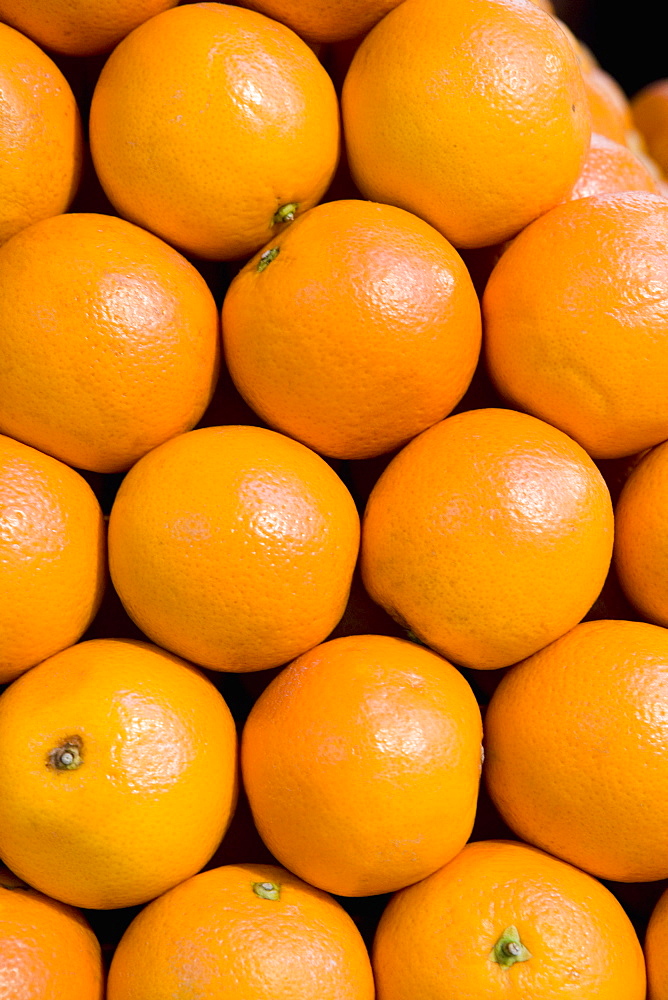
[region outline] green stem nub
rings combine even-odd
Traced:
[[[280,207],[275,214],[272,220],[274,224],[294,222],[295,215],[298,208],[298,203],[289,203]]]
[[[265,881],[267,882],[252,883],[252,888],[256,895],[263,899],[275,901],[280,899],[280,886],[276,883]]]
[[[518,930],[515,926],[511,925],[504,930],[491,951],[489,958],[501,966],[507,968],[518,962],[523,962],[528,960],[532,957],[531,954],[521,941]]]
[[[256,270],[259,272],[263,271],[278,255],[280,251],[280,247],[274,247],[265,251],[260,257],[256,266]]]
[[[54,769],[60,771],[69,771],[78,769],[83,764],[82,748],[83,750],[83,742],[80,737],[75,735],[68,737],[56,747],[49,752],[47,760],[48,765]]]

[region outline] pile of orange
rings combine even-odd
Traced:
[[[223,996],[241,1000],[593,1000],[668,1000],[668,79],[629,95],[562,18],[557,0],[66,0],[0,1],[0,1000],[150,1000]]]

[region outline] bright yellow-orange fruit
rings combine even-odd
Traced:
[[[145,634],[159,644],[208,668],[235,671],[251,671],[280,666],[325,639],[340,619],[345,608],[359,547],[359,519],[352,496],[332,468],[310,448],[270,429],[248,426],[204,427],[170,440],[143,458],[127,474],[116,496],[109,521],[109,556],[112,579],[126,609]]]
[[[109,971],[107,1000],[161,1000],[168,996],[193,995],[231,997],[238,1000],[321,1000],[326,996],[342,1000],[374,1000],[373,974],[365,944],[354,922],[338,902],[277,865],[227,865],[201,872],[149,904],[135,917],[118,944]]]
[[[451,411],[462,397],[471,380],[478,359],[481,336],[480,304],[469,273],[459,254],[437,230],[405,210],[355,199],[321,204],[302,216],[237,273],[224,298],[222,316],[224,349],[229,371],[246,402],[270,425],[328,456],[357,459],[380,454],[400,446]]]
[[[103,472],[124,471],[148,450],[197,423],[211,399],[217,379],[220,351],[219,318],[214,297],[197,269],[174,249],[150,233],[119,218],[91,213],[69,213],[34,224],[0,248],[0,430],[77,468]]]
[[[374,1000],[374,987],[369,957],[360,932],[342,906],[329,895],[309,885],[277,865],[225,865],[198,874],[146,906],[130,924],[115,951],[109,974],[107,1000],[161,1000],[168,996],[194,995],[228,997],[238,1000],[297,1000]]]
[[[77,906],[99,909],[126,907],[146,902],[199,871],[213,854],[228,827],[237,792],[236,729],[230,710],[214,685],[195,667],[148,643],[100,638],[79,643],[49,658],[14,681],[0,696],[0,856],[15,873],[45,894]]]
[[[665,404],[668,369],[668,199],[648,192],[626,192],[576,199],[554,209],[527,227],[507,248],[492,271],[482,298],[486,361],[491,378],[502,395],[514,405],[554,424],[579,442],[594,458],[616,458],[635,454],[668,438],[668,411]]]
[[[126,35],[144,21],[162,11],[177,4],[178,0],[33,0],[28,4],[18,0],[0,0],[0,18],[31,37],[40,45],[54,51],[77,56],[100,53],[112,48]]]
[[[622,87],[612,75],[597,65],[586,67],[583,76],[592,123],[592,130],[622,144],[626,143],[630,132],[633,130],[633,120],[629,101]]]
[[[581,173],[568,198],[570,199],[635,190],[661,194],[657,176],[650,171],[646,161],[641,159],[627,146],[594,132],[591,139],[591,144]]]
[[[665,176],[668,176],[668,78],[652,81],[632,96],[630,106],[633,124],[642,136],[649,154],[658,165]]]
[[[35,891],[4,868],[0,867],[0,997],[10,1000],[60,1000],[66,996],[69,1000],[103,1000],[105,975],[100,944],[86,919],[78,910]]]
[[[4,435],[0,435],[0,627],[0,684],[6,683],[42,660],[77,641],[90,624],[100,604],[105,584],[106,552],[106,532],[101,508],[91,488],[79,473],[55,459]]]
[[[668,1000],[668,891],[664,891],[652,911],[647,926],[644,942],[644,953],[646,962],[648,986],[648,1000]]]
[[[309,0],[308,4],[300,0],[239,0],[240,6],[249,7],[286,24],[301,36],[312,42],[334,42],[359,36],[365,33],[402,0]]]
[[[658,750],[668,739],[668,630],[645,622],[618,620],[585,621],[549,646],[509,671],[496,689],[485,715],[485,771],[488,789],[504,820],[521,838],[601,878],[629,883],[668,878],[668,807],[662,791],[668,778],[668,759]]]
[[[611,891],[591,876],[530,846],[509,841],[491,840],[468,844],[455,859],[428,878],[395,894],[382,914],[374,940],[372,956],[378,1000],[483,1000],[568,1000],[645,1000],[646,973],[641,946],[629,917]]]
[[[366,197],[408,209],[434,225],[457,247],[477,247],[504,241],[567,196],[582,168],[590,137],[591,121],[582,75],[574,47],[551,14],[527,0],[404,0],[365,36],[355,54],[343,86],[342,107],[347,153],[354,182]]]
[[[634,468],[622,488],[615,512],[615,539],[614,560],[619,579],[628,598],[646,620],[668,627],[668,443],[664,442],[648,452]]]
[[[289,28],[257,12],[222,3],[197,3],[162,12],[143,24],[117,45],[101,72],[93,95],[90,116],[90,141],[95,168],[105,192],[119,213],[189,252],[205,258],[222,259],[240,257],[255,251],[294,217],[320,200],[333,176],[339,153],[339,111],[333,83],[311,48]]]
[[[9,25],[0,22],[0,246],[13,235],[32,223],[66,211],[75,196],[80,180],[83,147],[80,114],[70,85],[56,64],[37,44]]]
[[[550,425],[518,411],[491,408],[467,411],[448,417],[413,440],[389,463],[370,494],[363,519],[361,564],[364,581],[371,596],[426,643],[456,663],[483,670],[508,666],[546,645],[579,622],[597,598],[609,569],[613,540],[613,515],[609,491],[596,465],[576,442]]]
[[[282,670],[255,702],[244,728],[242,740],[242,777],[258,831],[274,856],[289,869],[316,886],[339,895],[362,896],[390,892],[423,878],[456,855],[470,836],[474,820],[481,763],[482,727],[479,708],[471,687],[458,670],[435,653],[408,641],[379,634],[341,637],[319,645]]]

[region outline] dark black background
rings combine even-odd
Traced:
[[[603,69],[612,75],[630,98],[643,86],[657,79],[668,77],[668,44],[657,4],[648,0],[636,0],[632,4],[610,0],[553,0],[555,12],[571,29],[576,36],[589,47]]]

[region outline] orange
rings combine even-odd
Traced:
[[[573,200],[554,209],[527,227],[508,247],[490,275],[482,298],[486,362],[495,386],[511,404],[554,424],[578,441],[595,458],[620,458],[643,450],[668,438],[668,412],[665,405],[668,369],[668,201],[659,195],[643,192],[624,192]]]
[[[583,75],[591,117],[593,130],[613,140],[623,144],[627,142],[628,136],[633,129],[633,121],[629,101],[623,89],[612,75],[597,65],[590,65],[584,70]]]
[[[33,224],[0,248],[0,430],[75,467],[100,472],[124,471],[153,446],[197,424],[214,392],[219,362],[219,322],[215,299],[195,267],[162,240],[122,219],[90,213],[71,213]]]
[[[458,252],[434,228],[403,209],[356,200],[342,200],[320,205],[301,216],[237,274],[225,295],[222,312],[224,350],[230,374],[246,401],[270,426],[301,441],[324,455],[353,459],[372,457],[396,448],[449,413],[465,393],[477,364],[481,339],[480,304],[469,274]]]
[[[582,171],[568,198],[572,199],[633,190],[646,191],[659,195],[660,191],[656,176],[650,171],[647,161],[639,158],[629,147],[595,132],[591,136],[591,144]]]
[[[668,761],[658,750],[668,737],[668,630],[642,621],[596,620],[581,623],[567,634],[508,672],[492,696],[485,718],[486,749],[485,772],[489,791],[503,818],[519,837],[601,878],[624,882],[650,881],[668,877],[668,810],[663,792],[668,775]]]
[[[377,986],[377,1000],[470,1000],[474,998],[532,1000],[645,1000],[646,975],[642,950],[632,923],[613,894],[597,880],[571,866],[525,844],[490,839],[467,845],[455,859],[425,880],[395,894],[381,916],[373,946],[373,965]]]
[[[146,906],[128,927],[115,952],[109,973],[107,1000],[161,1000],[169,996],[228,997],[243,1000],[374,1000],[374,986],[369,958],[362,938],[352,919],[337,901],[276,865],[226,865],[197,875]]]
[[[406,640],[380,635],[358,635],[329,640],[295,660],[276,677],[254,703],[243,730],[241,754],[243,781],[258,831],[274,857],[306,881],[337,895],[364,896],[394,891],[430,874],[460,851],[470,835],[474,821],[481,764],[482,725],[478,705],[469,684],[453,666],[434,653]]]
[[[624,484],[616,508],[614,562],[622,586],[631,603],[642,612],[642,617],[659,625],[668,626],[668,533],[666,529],[666,516],[668,512],[668,444],[664,442],[648,452],[634,468]]]
[[[6,436],[0,435],[0,644],[0,684],[6,683],[42,660],[77,641],[92,622],[102,599],[105,584],[106,532],[101,508],[90,486],[78,473],[62,463]]]
[[[254,9],[291,27],[296,33],[312,42],[336,42],[361,35],[366,32],[390,10],[398,5],[402,0],[311,0],[307,5],[300,0],[239,0],[240,5]]]
[[[79,56],[100,53],[112,48],[127,34],[145,20],[170,7],[174,7],[179,0],[54,0],[39,0],[26,4],[20,0],[0,0],[0,18],[31,37],[40,45],[56,52]]]
[[[648,1000],[667,1000],[668,996],[668,890],[664,890],[651,912],[647,926],[644,942],[644,951],[646,962],[648,986]]]
[[[554,14],[554,10],[550,11],[570,42],[575,51],[582,72],[586,74],[592,67],[598,66],[598,61],[590,49],[573,31],[562,19]]]
[[[371,597],[414,632],[426,644],[457,664],[480,669],[503,668],[543,647],[576,624],[597,598],[610,565],[613,537],[613,517],[609,492],[599,471],[584,450],[561,431],[526,414],[494,407],[465,411],[447,418],[413,440],[391,461],[372,490],[364,513],[361,554],[363,579]]]
[[[668,176],[668,78],[652,81],[633,95],[630,100],[630,108],[633,124],[642,136],[648,153],[660,168],[664,176]]]
[[[582,169],[590,137],[590,116],[581,71],[573,46],[553,16],[529,0],[405,0],[368,33],[357,50],[343,85],[341,110],[352,177],[365,197],[408,209],[432,224],[456,247],[485,246],[505,240],[566,197]]]
[[[214,426],[191,431],[153,450],[130,470],[117,493],[109,521],[109,559],[113,583],[131,617],[154,642],[208,668],[229,671],[254,671],[282,665],[326,638],[345,610],[359,544],[359,518],[351,494],[331,467],[311,449],[272,430],[250,426]]]
[[[71,87],[53,60],[32,41],[10,26],[0,23],[0,92],[2,99],[0,118],[0,246],[13,235],[32,223],[66,211],[74,199],[81,176],[83,143],[80,115]]]
[[[309,46],[287,27],[256,12],[221,3],[198,3],[166,11],[148,20],[118,44],[104,66],[92,96],[90,132],[92,159],[104,190],[119,213],[183,249],[204,258],[227,259],[253,253],[295,216],[320,201],[334,173],[339,153],[339,107],[333,83]]]
[[[100,944],[84,916],[74,908],[36,892],[0,866],[0,997],[7,1000],[53,1000],[104,1000],[104,972]]]
[[[236,796],[236,730],[229,708],[213,684],[195,667],[148,643],[126,640],[101,639],[82,642],[54,655],[18,678],[0,695],[0,856],[16,874],[43,893],[76,906],[99,909],[126,907],[143,903],[196,873],[213,854],[228,826]]]

